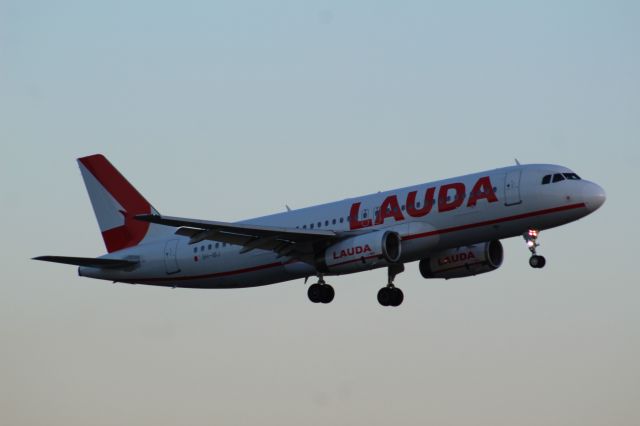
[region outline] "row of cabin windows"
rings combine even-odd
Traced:
[[[315,223],[311,223],[308,227],[306,224],[301,226],[296,226],[297,229],[308,229],[314,229],[314,227],[321,228],[323,224],[322,221]],[[466,198],[467,194],[465,193],[458,197],[447,196],[445,201],[449,202],[455,199],[462,199]],[[340,223],[344,223],[345,218],[341,217],[338,219],[332,219],[331,224],[335,225],[339,222]],[[367,219],[369,214],[368,213],[368,209],[364,208],[362,215],[362,219]],[[486,191],[477,191],[479,192],[469,194],[477,196],[486,195]],[[380,215],[380,209],[381,208],[377,207],[374,214],[376,218]],[[397,208],[388,207],[387,213],[396,212]],[[422,203],[418,201],[416,204],[417,209],[421,208]],[[324,220],[324,226],[329,226],[330,220]],[[406,211],[406,207],[404,204],[400,207],[402,211]],[[431,205],[435,205],[435,198],[430,200]],[[492,187],[493,191],[496,192],[498,187]],[[346,219],[347,222],[350,222],[350,215]]]
[[[341,217],[337,219],[335,218],[331,220],[331,224],[335,225],[339,222],[340,223],[344,223],[345,219],[345,218]],[[316,224],[318,228],[322,227],[322,222],[320,221],[315,224],[313,223],[309,225],[309,229],[313,229]],[[302,225],[302,227],[298,226],[295,227],[298,229],[307,229],[307,225]],[[330,221],[329,220],[325,220],[324,222],[324,226],[329,226]],[[347,223],[351,220],[349,215],[346,219]]]
[[[193,250],[195,254],[199,251],[201,252],[205,251],[206,246],[207,250],[211,250],[215,247],[216,249],[220,247],[221,244],[223,246],[221,247],[226,247],[228,243],[220,243],[218,242],[214,244],[212,243],[207,246],[203,245],[199,246],[201,247],[195,246]]]
[[[545,175],[542,179],[542,184],[544,185],[545,184],[554,183],[565,180],[579,180],[581,179],[577,174],[573,173],[555,173],[557,174],[553,174]]]

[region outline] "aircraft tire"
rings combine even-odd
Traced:
[[[320,285],[318,284],[313,284],[308,288],[308,292],[307,292],[309,300],[314,303],[319,303],[321,300],[322,294],[322,290]]]
[[[379,291],[377,295],[377,299],[380,305],[385,306],[390,306],[392,298],[391,291],[391,289],[387,287],[382,287]]]
[[[398,288],[394,287],[395,288],[390,289],[391,293],[391,301],[390,306],[396,307],[402,304],[404,297],[402,290]]]
[[[546,263],[546,259],[542,256],[538,255],[534,255],[530,257],[529,262],[530,266],[533,268],[542,268],[544,267]]]
[[[320,286],[320,293],[321,297],[320,302],[324,304],[328,304],[329,303],[334,299],[335,293],[335,292],[332,286],[327,284],[325,284]]]

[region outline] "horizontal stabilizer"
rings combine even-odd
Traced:
[[[114,259],[106,259],[92,258],[78,257],[56,256],[40,256],[32,259],[34,260],[38,260],[72,265],[97,268],[110,269],[122,269],[134,266],[139,263],[137,261]]]

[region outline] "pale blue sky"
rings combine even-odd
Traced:
[[[4,235],[0,253],[5,272],[0,289],[0,422],[15,425],[211,424],[478,425],[631,425],[640,423],[640,320],[636,260],[640,125],[640,3],[630,1],[502,2],[412,2],[318,1],[302,2],[0,1],[0,213]],[[337,298],[328,307],[310,304],[302,280],[258,289],[193,291],[112,284],[78,278],[74,268],[33,262],[28,258],[43,254],[98,256],[104,249],[74,158],[103,152],[162,213],[218,220],[235,220],[337,199],[510,164],[514,161],[561,163],[605,187],[609,199],[600,211],[576,223],[542,233],[540,241],[549,266],[540,271],[529,269],[527,248],[520,239],[505,240],[506,262],[500,270],[474,278],[444,282],[422,280],[414,263],[396,281],[405,293],[405,303],[395,311],[379,307],[374,296],[386,279],[385,270],[332,278]]]

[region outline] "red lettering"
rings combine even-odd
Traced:
[[[465,187],[463,183],[452,183],[450,184],[442,185],[439,190],[438,204],[438,208],[439,212],[451,211],[459,207],[463,203],[464,199],[464,195]],[[450,199],[451,200],[447,200],[448,195],[450,190],[453,190],[454,193]]]
[[[360,229],[372,226],[372,222],[371,218],[362,220],[362,221],[358,220],[360,204],[362,203],[359,202],[352,204],[350,212],[350,229],[353,230]]]
[[[382,224],[387,217],[393,217],[396,221],[400,221],[405,220],[400,209],[396,195],[391,195],[386,198],[383,202],[381,206],[375,222],[376,226]]]
[[[433,205],[433,201],[435,190],[434,186],[425,190],[424,202],[423,206],[418,210],[415,205],[415,199],[418,191],[413,191],[408,194],[407,199],[406,206],[407,212],[410,216],[415,217],[421,217],[427,215],[431,210]]]
[[[438,259],[438,264],[441,266],[446,265],[452,263],[464,261],[469,261],[477,257],[472,252],[462,252],[464,253],[459,253],[443,257]]]
[[[471,192],[467,205],[469,207],[475,206],[479,199],[487,199],[489,203],[498,201],[489,177],[487,176],[479,179],[475,184]]]
[[[372,250],[368,244],[365,244],[365,246],[358,246],[345,249],[342,249],[339,254],[334,251],[333,254],[333,259],[336,260],[341,258],[346,257],[372,252]]]

